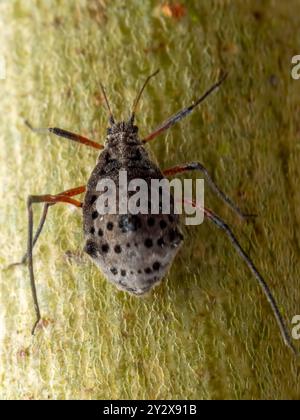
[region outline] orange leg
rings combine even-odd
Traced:
[[[37,240],[42,230],[47,214],[48,207],[57,203],[66,203],[71,204],[79,208],[82,208],[82,203],[71,197],[85,192],[86,188],[85,185],[77,188],[71,189],[56,195],[49,195],[51,194],[37,196],[33,195],[29,196],[27,201],[28,219],[28,235],[27,252],[24,256],[22,260],[26,261],[28,257],[28,264],[32,294],[36,315],[36,321],[32,329],[32,334],[34,334],[36,328],[41,318],[34,276],[33,263],[33,257],[32,255],[33,247]],[[43,214],[37,231],[33,240],[33,217],[32,204],[35,203],[45,203],[44,208]]]
[[[45,202],[41,218],[38,227],[34,236],[32,244],[33,249],[40,235],[44,225],[48,212],[49,207],[55,204],[55,202]],[[58,194],[59,195],[67,196],[68,197],[80,194],[84,192],[86,187],[82,186],[84,187],[80,187],[68,190],[62,193]],[[8,268],[10,268],[14,266],[23,265],[27,260],[28,256],[27,252],[26,252],[20,261],[9,265]],[[73,204],[79,207],[79,204],[81,205],[81,203],[78,203],[74,200],[71,204]],[[38,196],[40,200],[40,198],[46,196]]]
[[[204,176],[207,183],[211,190],[224,202],[240,217],[243,219],[254,217],[257,215],[248,214],[244,213],[217,185],[213,180],[211,176],[205,167],[199,162],[192,162],[183,164],[164,170],[163,173],[166,177],[179,174],[184,173],[188,171],[197,171],[201,172]]]
[[[104,146],[93,141],[83,136],[61,129],[57,127],[49,128],[33,128],[31,124],[27,121],[25,121],[25,124],[34,132],[42,134],[44,133],[48,133],[49,132],[54,134],[57,136],[65,138],[69,140],[77,142],[85,145],[99,150],[104,148]]]

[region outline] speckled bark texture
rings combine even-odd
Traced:
[[[80,211],[62,204],[50,208],[46,226],[34,253],[38,292],[45,326],[33,338],[30,333],[34,318],[27,267],[18,267],[9,271],[2,268],[20,258],[26,247],[27,233],[26,197],[30,194],[57,193],[86,183],[96,161],[98,151],[52,136],[38,136],[29,131],[23,121],[25,117],[36,126],[56,126],[85,135],[98,142],[105,138],[107,117],[99,87],[99,81],[105,84],[116,118],[127,118],[136,93],[145,77],[158,68],[160,72],[144,93],[137,119],[141,135],[146,135],[165,118],[191,102],[217,79],[222,70],[229,71],[229,77],[220,89],[187,119],[148,146],[162,168],[185,162],[199,160],[207,167],[224,190],[247,211],[259,214],[254,222],[242,223],[207,190],[205,203],[226,219],[267,280],[289,325],[293,316],[300,312],[300,194],[299,190],[300,168],[300,82],[291,79],[291,57],[300,52],[299,1],[210,0],[182,1],[175,9],[160,1],[107,1],[12,0],[0,2],[0,54],[6,61],[6,78],[0,81],[0,174],[1,178],[0,251],[0,397],[5,399],[136,398],[194,398],[199,399],[300,398],[299,363],[283,344],[275,321],[265,297],[223,233],[207,222],[197,227],[185,228],[185,241],[165,281],[146,298],[137,298],[124,293],[108,283],[87,257],[81,256],[83,235]],[[36,223],[42,208],[34,206]]]

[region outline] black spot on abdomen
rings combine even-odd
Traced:
[[[85,244],[84,250],[86,253],[92,257],[96,257],[97,255],[97,246],[95,242],[91,241],[87,241],[86,246]]]

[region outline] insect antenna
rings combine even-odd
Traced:
[[[108,99],[106,94],[105,89],[101,82],[100,81],[101,90],[104,97],[107,109],[109,113],[109,121],[111,125],[115,123],[115,121],[110,107]]]
[[[139,102],[143,92],[146,86],[152,77],[156,76],[159,72],[159,69],[152,74],[148,76],[143,85],[140,91],[135,100],[133,105],[131,114],[129,122],[132,124],[133,124],[135,116],[135,115],[138,105]]]

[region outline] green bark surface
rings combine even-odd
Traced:
[[[0,2],[0,53],[6,63],[6,78],[0,81],[0,150],[1,202],[0,263],[2,268],[19,259],[26,247],[27,233],[26,197],[30,194],[57,193],[86,183],[98,155],[93,150],[55,137],[34,135],[23,123],[25,117],[36,126],[56,126],[80,133],[100,142],[104,141],[107,118],[99,88],[99,81],[105,84],[116,118],[127,118],[133,100],[145,77],[159,67],[161,71],[145,91],[137,117],[141,135],[145,135],[165,118],[191,102],[215,81],[222,70],[230,71],[226,84],[189,117],[148,146],[163,169],[178,163],[198,160],[204,163],[224,190],[244,209],[259,215],[255,222],[243,223],[207,191],[206,204],[226,219],[267,280],[290,327],[292,318],[299,310],[300,191],[299,103],[300,83],[291,79],[291,57],[300,52],[299,1],[229,1],[224,0],[182,1],[187,15],[177,19],[166,14],[160,1],[106,1],[13,0]],[[86,257],[67,259],[67,251],[78,254],[83,244],[81,212],[62,204],[50,209],[45,228],[34,254],[37,286],[45,326],[32,338],[30,331],[34,317],[27,267],[0,271],[0,398],[60,399],[87,398],[128,399],[300,398],[299,362],[283,344],[275,321],[265,297],[223,233],[208,223],[185,229],[185,242],[164,282],[143,300],[116,290]],[[35,222],[42,209],[35,205]]]

